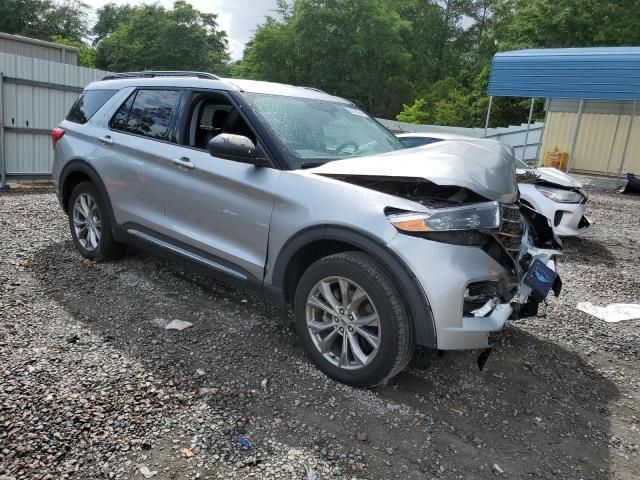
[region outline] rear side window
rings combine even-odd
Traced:
[[[175,90],[139,90],[129,98],[118,110],[110,122],[110,128],[156,139],[166,139],[172,115],[179,98],[179,92]]]
[[[87,90],[81,94],[72,107],[66,118],[66,120],[76,123],[83,124],[89,121],[92,116],[118,91],[116,90]]]

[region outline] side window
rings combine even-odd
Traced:
[[[109,126],[112,129],[125,131],[130,112],[136,93],[134,91],[120,107],[110,121]]]
[[[94,114],[118,91],[116,90],[85,90],[76,101],[67,115],[66,120],[76,123],[83,124],[89,121]]]
[[[178,91],[172,90],[139,90],[134,100],[127,123],[126,130],[132,133],[146,136],[157,139],[164,139],[167,134],[172,112],[177,103],[179,95]]]
[[[188,123],[186,127],[188,134],[184,142],[190,146],[206,150],[209,140],[222,133],[231,133],[246,136],[256,143],[256,138],[253,132],[226,96],[220,93],[213,93],[209,94],[197,94],[193,100]]]
[[[110,122],[110,128],[145,136],[156,139],[166,139],[172,113],[178,101],[179,95],[178,90],[147,90],[141,89],[134,93],[125,101],[112,118]]]

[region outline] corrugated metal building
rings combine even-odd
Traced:
[[[77,65],[79,49],[77,48],[36,39],[0,32],[0,53],[4,53],[51,61],[73,65]]]
[[[640,122],[633,120],[637,114],[637,103],[640,98],[640,47],[607,47],[603,48],[537,49],[497,53],[493,60],[488,89],[489,96],[508,96],[546,99],[546,117],[543,143],[538,161],[542,161],[543,154],[556,146],[561,150],[569,153],[568,169],[579,171],[615,174],[630,172],[640,173]]]
[[[65,116],[78,95],[86,85],[105,76],[108,72],[86,68],[63,62],[6,53],[0,53],[0,187],[5,184],[7,179],[27,179],[50,178],[53,158],[53,151],[51,147],[50,132]],[[37,57],[44,54],[44,50],[30,50],[31,39],[27,39],[25,51]],[[62,55],[61,51],[69,52],[69,47],[52,44],[58,47],[58,60],[71,58]]]

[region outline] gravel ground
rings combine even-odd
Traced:
[[[586,238],[568,241],[560,269],[565,284],[562,297],[550,301],[545,317],[511,323],[496,339],[497,346],[483,371],[478,373],[473,352],[423,355],[389,385],[370,391],[350,388],[327,379],[309,363],[289,325],[290,315],[230,285],[183,271],[179,266],[132,249],[121,261],[99,265],[84,261],[72,246],[66,221],[51,191],[0,194],[0,479],[121,478],[188,479],[315,478],[304,470],[309,465],[320,479],[483,479],[487,478],[638,479],[640,470],[640,322],[607,324],[574,309],[577,301],[640,303],[640,198],[627,197],[590,185],[590,212],[597,226]],[[181,332],[162,328],[173,319],[187,320],[195,325]]]

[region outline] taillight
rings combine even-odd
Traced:
[[[65,132],[63,129],[57,127],[52,129],[51,134],[52,143],[54,147],[60,139],[64,136]]]

